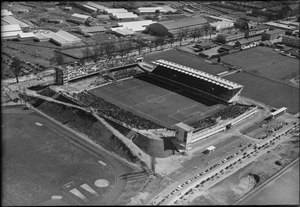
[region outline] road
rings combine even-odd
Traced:
[[[236,155],[219,165],[213,169],[209,169],[216,163],[213,163],[209,166],[201,170],[183,178],[173,184],[165,189],[147,204],[160,204],[167,205],[174,204],[175,200],[179,200],[179,197],[185,194],[187,195],[191,193],[192,195],[192,189],[196,189],[196,186],[216,174],[217,178],[211,179],[209,181],[207,185],[207,183],[201,187],[201,191],[203,191],[219,182],[243,167],[254,161],[257,157],[261,156],[281,143],[286,140],[291,136],[288,135],[279,137],[291,128],[295,126],[290,122],[289,124],[283,127],[283,128],[276,132],[277,136],[271,136],[260,144],[260,146],[266,143],[274,141],[272,145],[263,147],[263,149],[259,150],[256,149],[252,146],[247,147],[244,151],[240,152]],[[220,172],[221,170],[225,170],[225,168],[230,169],[230,172],[226,174],[224,172]],[[203,175],[199,175],[202,171],[208,171]],[[187,182],[190,183],[183,184]]]

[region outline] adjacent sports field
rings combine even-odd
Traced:
[[[217,74],[228,70],[224,67],[220,65],[217,65],[211,64],[207,62],[202,58],[195,55],[189,54],[185,52],[176,50],[167,50],[169,51],[156,52],[148,54],[144,56],[144,61],[151,61],[159,59],[163,59],[193,68],[201,71],[216,75]]]
[[[288,112],[293,113],[299,113],[299,88],[291,86],[275,81],[262,77],[245,72],[236,73],[225,77],[227,79],[243,85],[245,86],[242,92],[242,96],[248,97],[253,99],[267,104],[274,107],[288,107]]]
[[[111,194],[121,193],[126,183],[118,178],[119,175],[129,171],[122,164],[116,161],[111,161],[110,157],[104,155],[103,157],[78,145],[71,141],[69,137],[76,136],[33,111],[25,111],[20,107],[9,108],[3,108],[2,121],[2,140],[4,150],[2,160],[2,193],[3,203],[9,205],[36,205],[50,199],[54,195],[58,195],[63,197],[63,201],[70,204],[82,205],[96,202],[101,203],[102,199],[107,195],[116,199],[118,195],[111,196]],[[118,186],[116,190],[114,186]],[[101,163],[102,160],[105,164]]]
[[[264,75],[268,77],[282,81],[287,81],[288,83],[290,79],[294,77],[299,76],[299,60],[282,55],[268,47],[261,47],[257,47],[224,56],[220,59],[225,62],[240,67],[244,70],[255,73],[259,75]]]
[[[132,78],[98,88],[91,90],[90,92],[97,96],[101,97],[123,108],[143,117],[167,127],[180,122],[189,120],[198,119],[226,106],[218,104],[206,105],[180,94],[186,93],[180,88],[175,86],[171,89],[169,84],[167,89],[143,80],[140,80],[144,78]],[[198,100],[202,98],[198,98]]]

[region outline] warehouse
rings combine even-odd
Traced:
[[[106,32],[107,30],[105,27],[101,26],[96,26],[90,27],[80,26],[78,27],[80,32],[80,33],[84,34],[89,33],[97,33]]]
[[[81,25],[85,23],[86,21],[86,19],[74,16],[70,16],[67,20],[67,21],[77,24]]]
[[[9,11],[6,9],[1,9],[1,17],[6,16],[12,16],[13,15],[11,11]]]
[[[202,28],[205,23],[207,23],[207,20],[201,17],[194,17],[190,18],[183,18],[175,20],[158,22],[159,23],[154,23],[148,26],[148,30],[149,32],[159,36],[166,36],[173,37],[180,33],[180,31],[184,30],[188,32],[191,32],[195,30],[195,29]]]
[[[266,32],[261,35],[263,36],[261,36],[263,41],[266,40],[272,40],[276,39],[281,36],[285,34],[285,31],[280,29],[274,29],[276,30],[271,30]]]
[[[13,24],[9,25],[5,25],[1,26],[1,38],[2,40],[15,39],[17,38],[19,33],[22,33],[22,31],[19,25],[17,24]]]
[[[243,33],[238,32],[236,33],[232,33],[222,34],[218,34],[217,39],[218,41],[222,43],[226,43],[232,41],[244,38],[245,34]]]
[[[41,30],[39,31],[35,33],[34,32],[35,38],[35,40],[41,42],[49,41],[50,39],[50,38],[47,34],[50,32],[45,30]]]
[[[126,22],[118,23],[119,26],[127,28],[132,30],[136,32],[139,31],[144,31],[148,25],[152,24],[157,22],[150,20],[145,20],[143,21],[138,21]]]
[[[30,28],[30,25],[27,24],[17,19],[12,16],[5,16],[1,17],[1,20],[7,23],[12,25],[17,24],[22,28]]]
[[[216,28],[216,30],[221,30],[226,28],[230,28],[234,26],[234,22],[230,21],[221,20],[223,21],[218,21],[210,23],[211,26]]]
[[[116,13],[124,13],[129,12],[125,9],[123,8],[113,9],[107,8],[103,11],[106,13],[112,15]]]
[[[93,2],[87,2],[86,5],[88,5],[88,6],[96,8],[98,12],[104,12],[105,8],[106,10],[107,8],[103,6]]]
[[[111,28],[111,31],[115,34],[119,36],[129,36],[134,34],[135,33],[134,31],[127,28],[121,27],[117,27],[115,28]]]
[[[138,18],[139,17],[135,14],[131,12],[127,12],[125,13],[114,13],[110,16],[114,19],[120,21],[130,20],[134,20]]]
[[[83,4],[83,6],[84,10],[90,12],[94,12],[94,13],[98,11],[98,9],[94,7],[90,6],[86,4]]]
[[[28,32],[24,33],[22,32],[18,34],[17,39],[21,41],[22,40],[31,40],[35,39],[35,34],[32,32]]]
[[[77,44],[81,42],[81,39],[69,33],[62,30],[59,30],[59,31],[55,33],[54,32],[50,32],[46,35],[51,39],[49,40],[60,46],[67,46]]]
[[[159,12],[165,13],[165,10],[161,7],[141,7],[139,8],[134,11],[134,12],[140,15],[141,14],[153,14],[157,12],[155,11],[161,11]]]

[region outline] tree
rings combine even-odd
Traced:
[[[87,60],[91,58],[92,54],[93,54],[90,48],[88,47],[87,47],[82,51],[83,57],[83,59]]]
[[[20,71],[22,67],[21,64],[21,60],[20,62],[19,58],[15,57],[13,57],[12,60],[11,68],[15,76],[17,83],[19,83],[19,79],[18,78]]]
[[[99,60],[103,53],[103,48],[102,44],[100,44],[97,42],[93,49],[94,49],[94,51],[93,58],[96,63],[98,60]]]
[[[109,60],[110,59],[111,59],[115,51],[115,44],[112,42],[106,42],[104,45],[104,49],[106,54]]]
[[[50,65],[53,66],[55,64],[59,65],[63,65],[65,61],[64,58],[64,57],[60,50],[56,50],[54,51],[54,55],[50,60]]]

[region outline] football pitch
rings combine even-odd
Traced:
[[[174,86],[170,90],[170,83],[167,89],[143,80],[144,76],[142,76],[130,79],[124,80],[91,90],[90,92],[97,96],[101,97],[119,106],[140,116],[153,121],[166,127],[169,127],[177,123],[200,119],[202,117],[221,109],[226,106],[219,104],[206,105],[196,100],[184,96],[185,92],[182,88]],[[162,83],[162,85],[166,85],[168,83]],[[195,97],[197,97],[196,93]]]
[[[2,200],[4,204],[11,205],[38,205],[43,202],[50,200],[52,196],[61,196],[64,203],[75,205],[86,205],[94,203],[99,203],[109,195],[122,191],[125,186],[126,182],[117,177],[122,173],[129,172],[128,168],[122,164],[106,155],[99,155],[77,144],[71,140],[75,135],[31,110],[24,111],[21,107],[3,108],[2,121],[2,142],[3,146],[2,169]],[[119,195],[114,195],[114,200]]]
[[[281,81],[289,82],[290,79],[299,76],[299,60],[281,55],[279,52],[275,51],[268,47],[261,47],[257,47],[224,56],[220,59],[225,62],[237,66],[241,67],[242,69],[256,74],[261,75]]]

